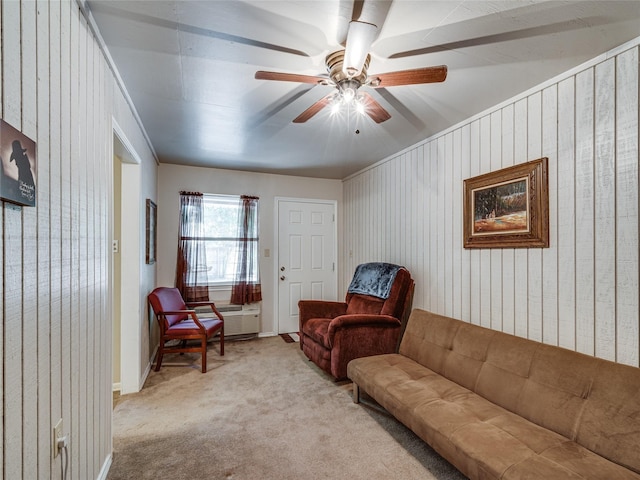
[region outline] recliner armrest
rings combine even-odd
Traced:
[[[399,328],[401,324],[400,320],[390,315],[370,314],[348,314],[336,317],[329,323],[329,335],[333,335],[334,331],[341,328],[350,328],[366,326],[370,326],[394,328]]]
[[[347,304],[344,302],[340,302],[316,300],[300,300],[298,303],[301,326],[310,318],[333,318],[345,314],[347,309]]]

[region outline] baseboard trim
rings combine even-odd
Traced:
[[[106,480],[110,467],[112,463],[112,454],[110,453],[105,460],[101,469],[98,475],[97,480]]]
[[[158,347],[155,348],[152,357],[151,355],[151,360],[148,364],[142,376],[138,387],[138,391],[141,391],[144,385],[153,365],[153,359],[155,358],[156,352]]]
[[[119,391],[117,392],[121,391],[121,382],[117,382],[112,384],[112,391],[114,392]]]
[[[259,338],[272,337],[276,336],[278,335],[274,332],[262,332],[264,333],[259,333],[258,336]]]

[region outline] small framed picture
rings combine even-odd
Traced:
[[[23,206],[36,206],[36,143],[0,118],[0,199]]]
[[[549,247],[548,174],[548,159],[546,157],[468,179],[464,181],[464,248],[508,248]]]
[[[146,264],[154,264],[156,260],[157,228],[157,208],[155,203],[148,198],[146,201]]]

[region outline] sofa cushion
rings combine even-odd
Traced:
[[[534,479],[538,478],[625,479],[640,479],[637,474],[592,452],[561,435],[527,420],[511,412],[400,354],[389,354],[352,360],[348,365],[348,376],[381,405],[470,478],[485,478]]]
[[[572,441],[568,441],[548,449],[540,454],[526,459],[519,463],[514,465],[507,470],[502,478],[506,480],[516,480],[538,478],[587,479],[626,480],[637,480],[640,476],[627,469],[600,456]]]
[[[640,449],[640,369],[626,366],[470,324],[416,308],[412,313],[400,346],[399,352],[447,378],[455,381],[493,402],[529,420],[564,436],[618,463],[630,462],[629,468],[640,473],[640,455],[629,453]],[[613,420],[607,409],[617,414]]]
[[[398,354],[358,359],[349,363],[347,375],[385,408],[471,478],[563,478],[640,478],[640,369],[615,363],[470,324],[417,309],[412,312]]]
[[[591,388],[593,372],[598,362],[595,358],[558,348],[539,344],[533,356],[529,374],[521,393],[521,397],[516,408],[517,413],[542,426],[553,430],[572,440],[576,439],[579,421]]]
[[[577,428],[577,442],[594,451],[635,471],[640,473],[640,369],[602,360],[598,360],[593,372],[593,378]]]
[[[522,392],[531,370],[531,366],[538,344],[522,338],[495,332],[491,338],[487,351],[487,357],[478,374],[474,391],[493,402],[511,411],[519,413],[517,408],[519,402],[522,398]],[[473,326],[477,331],[482,327]]]

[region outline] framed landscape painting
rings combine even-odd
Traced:
[[[465,248],[510,248],[549,247],[548,212],[548,159],[545,157],[468,179],[464,181],[464,226],[463,231]]]

